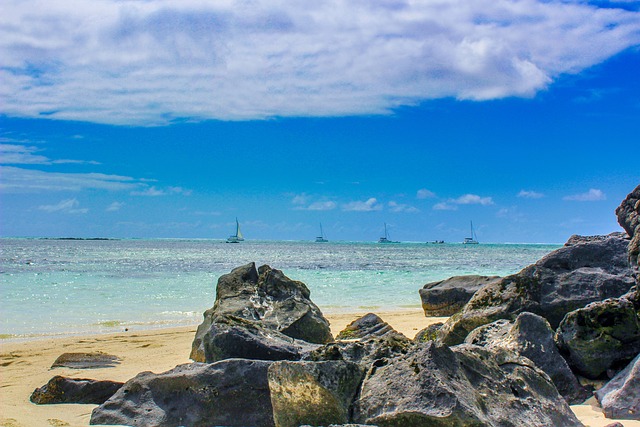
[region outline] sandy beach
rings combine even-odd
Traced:
[[[197,324],[189,327],[153,330],[139,330],[131,329],[125,332],[107,335],[79,336],[18,342],[2,342],[0,352],[0,426],[9,427],[44,426],[88,426],[93,405],[68,404],[54,405],[36,405],[29,402],[29,397],[35,388],[42,386],[53,376],[58,375],[80,378],[103,379],[126,381],[142,371],[163,372],[183,363],[190,363],[188,357]],[[67,352],[101,352],[117,356],[121,361],[116,367],[93,369],[49,368],[59,355]],[[411,310],[377,313],[397,330],[412,338],[421,329],[444,318],[425,318],[421,309]],[[615,421],[604,418],[594,399],[584,404],[571,407],[584,424],[591,427],[603,427]],[[328,314],[334,335],[363,313]],[[640,421],[626,421],[619,421],[626,427],[640,427]]]

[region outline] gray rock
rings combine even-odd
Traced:
[[[581,403],[591,396],[591,392],[580,384],[567,363],[558,350],[554,340],[554,332],[546,320],[534,314],[525,312],[519,315],[514,323],[504,320],[499,320],[490,324],[477,328],[468,335],[465,342],[471,344],[492,348],[498,347],[515,352],[519,355],[529,359],[550,377],[559,392],[569,404],[576,404]]]
[[[464,275],[466,276],[455,276],[444,280],[428,283],[419,291],[425,316],[430,317],[450,316],[461,310],[477,290],[486,285],[497,282],[500,278],[499,276]]]
[[[640,184],[630,193],[616,210],[618,222],[631,238],[628,249],[629,259],[636,267],[640,265]]]
[[[66,367],[76,369],[93,369],[114,367],[120,363],[120,359],[116,356],[99,352],[94,353],[64,353],[57,358],[52,365],[51,368],[62,367]]]
[[[387,363],[373,366],[365,377],[356,407],[355,421],[380,426],[541,426],[582,426],[558,392],[549,378],[529,360],[500,349],[487,349],[466,344],[452,348],[432,342],[414,345],[414,350]]]
[[[399,332],[395,331],[390,325],[377,315],[372,313],[369,313],[355,320],[345,327],[336,337],[337,340],[354,339],[359,339],[371,337],[378,337],[390,334],[399,334]]]
[[[36,404],[53,404],[68,403],[91,404],[102,404],[114,394],[124,384],[120,382],[70,378],[59,376],[54,376],[47,384],[35,390],[30,397],[30,401]]]
[[[269,385],[273,410],[273,417],[276,427],[297,427],[303,424],[318,426],[346,423],[350,421],[350,414],[352,405],[362,379],[363,373],[357,364],[343,361],[327,361],[325,362],[275,362],[269,368],[268,373]]]
[[[433,341],[437,339],[439,331],[445,323],[439,322],[430,325],[427,327],[421,330],[416,334],[414,338],[414,342],[422,342]]]
[[[257,426],[270,427],[274,425],[267,375],[268,368],[272,362],[240,359],[231,359],[211,364],[196,363],[181,365],[167,372],[159,374],[144,372],[131,379],[106,402],[93,410],[90,424],[124,425],[136,427]]]
[[[565,356],[569,364],[574,370],[588,378],[597,378],[611,369],[621,368],[631,361],[640,351],[640,319],[633,303],[626,298],[616,298],[590,304],[583,308],[569,313],[562,322],[556,332],[555,340],[560,350]]]
[[[596,397],[600,404],[607,418],[640,420],[640,355],[638,355],[625,369],[618,374],[602,388],[595,393]]]
[[[333,341],[328,322],[319,309],[310,299],[310,291],[302,282],[291,280],[280,271],[265,265],[256,270],[255,264],[251,263],[234,269],[231,273],[221,276],[218,281],[214,306],[205,312],[203,323],[198,327],[190,356],[195,361],[205,362],[203,337],[207,334],[211,337],[210,328],[217,323],[237,323],[237,319],[242,319],[264,329],[276,331],[295,339],[321,344]]]
[[[635,280],[627,259],[626,250],[628,241],[617,232],[602,239],[594,239],[564,247],[552,252],[534,264],[527,267],[517,274],[506,277],[477,291],[461,312],[457,313],[449,318],[439,332],[438,339],[445,344],[452,345],[461,343],[470,331],[482,325],[501,319],[513,320],[522,312],[531,312],[539,315],[548,320],[552,328],[556,328],[567,313],[583,307],[589,303],[622,296],[634,285]]]

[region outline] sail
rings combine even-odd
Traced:
[[[238,220],[236,218],[236,226],[237,224],[236,231],[236,236],[238,239],[239,240],[244,240],[240,228]]]

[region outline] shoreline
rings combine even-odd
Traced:
[[[0,378],[0,427],[57,426],[88,426],[91,412],[96,405],[78,404],[38,405],[30,403],[29,398],[34,389],[45,384],[55,375],[103,380],[126,381],[143,371],[164,372],[182,363],[190,363],[189,354],[197,325],[179,327],[136,330],[115,333],[89,334],[8,342],[4,340],[0,341],[0,364],[2,371]],[[421,329],[447,318],[426,318],[421,309],[407,309],[375,312],[398,331],[411,338]],[[49,368],[58,356],[70,352],[101,352],[114,355],[120,359],[120,363],[114,367],[93,369]],[[571,407],[582,422],[589,427],[603,427],[615,421],[604,418],[593,398],[584,404]],[[359,310],[346,313],[326,313],[334,336],[352,321],[371,311]],[[640,427],[640,421],[621,420],[624,427]]]

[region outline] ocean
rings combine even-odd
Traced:
[[[311,298],[324,313],[399,310],[420,307],[419,289],[426,283],[464,274],[505,275],[517,272],[560,246],[541,244],[482,244],[478,245],[413,243],[387,244],[352,242],[332,242],[246,241],[239,244],[227,244],[219,240],[130,239],[110,240],[5,239],[0,239],[0,338],[9,339],[113,332],[199,324],[203,312],[214,304],[217,279],[238,266],[253,262],[258,266],[265,264],[282,271],[290,278],[304,282],[311,290]]]

